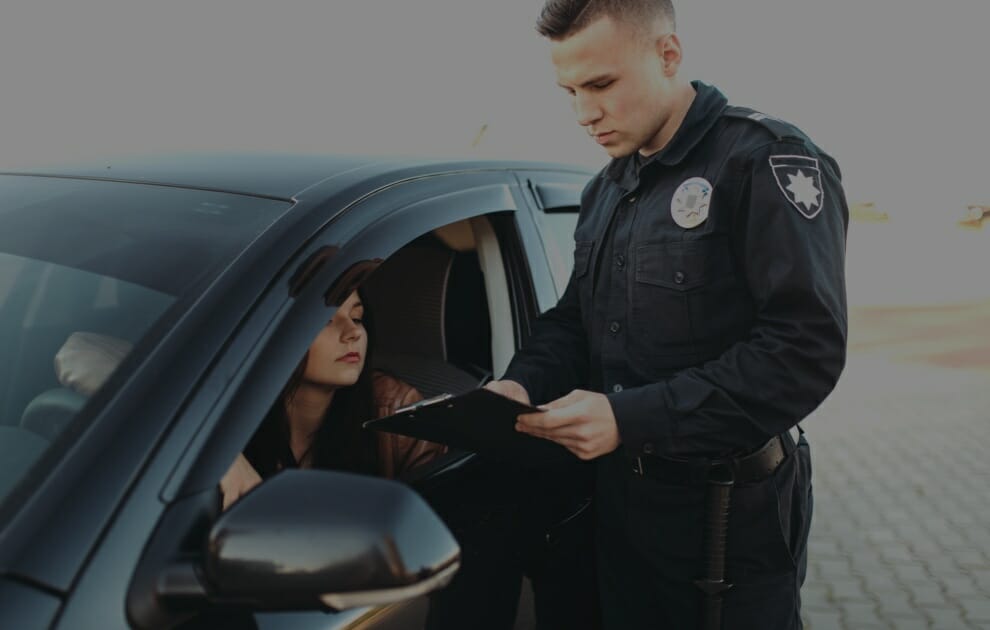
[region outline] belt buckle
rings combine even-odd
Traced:
[[[642,459],[639,455],[635,459],[633,466],[633,472],[641,476],[644,475],[642,463]]]

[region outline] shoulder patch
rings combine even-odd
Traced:
[[[822,210],[825,204],[825,190],[822,184],[822,178],[818,159],[809,156],[797,155],[770,155],[769,161],[777,186],[784,197],[801,215],[810,220],[816,217]]]
[[[769,116],[751,108],[738,106],[727,106],[723,112],[723,116],[731,118],[747,120],[759,125],[771,133],[778,142],[786,139],[795,139],[803,141],[807,140],[804,134],[795,126],[785,121]]]

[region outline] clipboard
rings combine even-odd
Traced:
[[[516,418],[519,414],[544,411],[536,407],[523,404],[486,389],[478,389],[456,396],[447,394],[424,400],[405,408],[400,409],[393,415],[363,422],[364,428],[404,435],[475,452],[493,460],[533,465],[543,465],[578,460],[573,454],[557,443],[520,432],[515,429]]]

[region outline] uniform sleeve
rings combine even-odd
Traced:
[[[744,165],[731,239],[755,307],[755,322],[746,338],[732,345],[718,359],[678,372],[668,380],[608,395],[625,449],[634,457],[646,450],[654,453],[727,451],[736,448],[749,448],[792,427],[818,406],[833,389],[845,364],[847,325],[844,265],[848,210],[836,163],[806,144],[778,142],[754,151]]]
[[[543,313],[534,324],[531,335],[523,349],[516,353],[502,378],[517,381],[525,388],[534,404],[541,404],[557,398],[586,383],[588,379],[589,357],[587,334],[583,326],[576,274],[573,270],[568,283],[557,305]]]

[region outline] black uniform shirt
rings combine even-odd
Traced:
[[[717,88],[695,82],[697,94],[681,126],[664,149],[646,159],[631,156],[614,160],[585,187],[575,236],[575,266],[560,303],[541,316],[526,347],[515,356],[504,377],[521,382],[535,402],[546,402],[580,386],[606,393],[616,417],[622,441],[629,454],[716,455],[747,451],[794,425],[814,409],[833,388],[844,365],[846,340],[844,256],[848,211],[836,163],[794,126],[745,108],[730,107]]]

